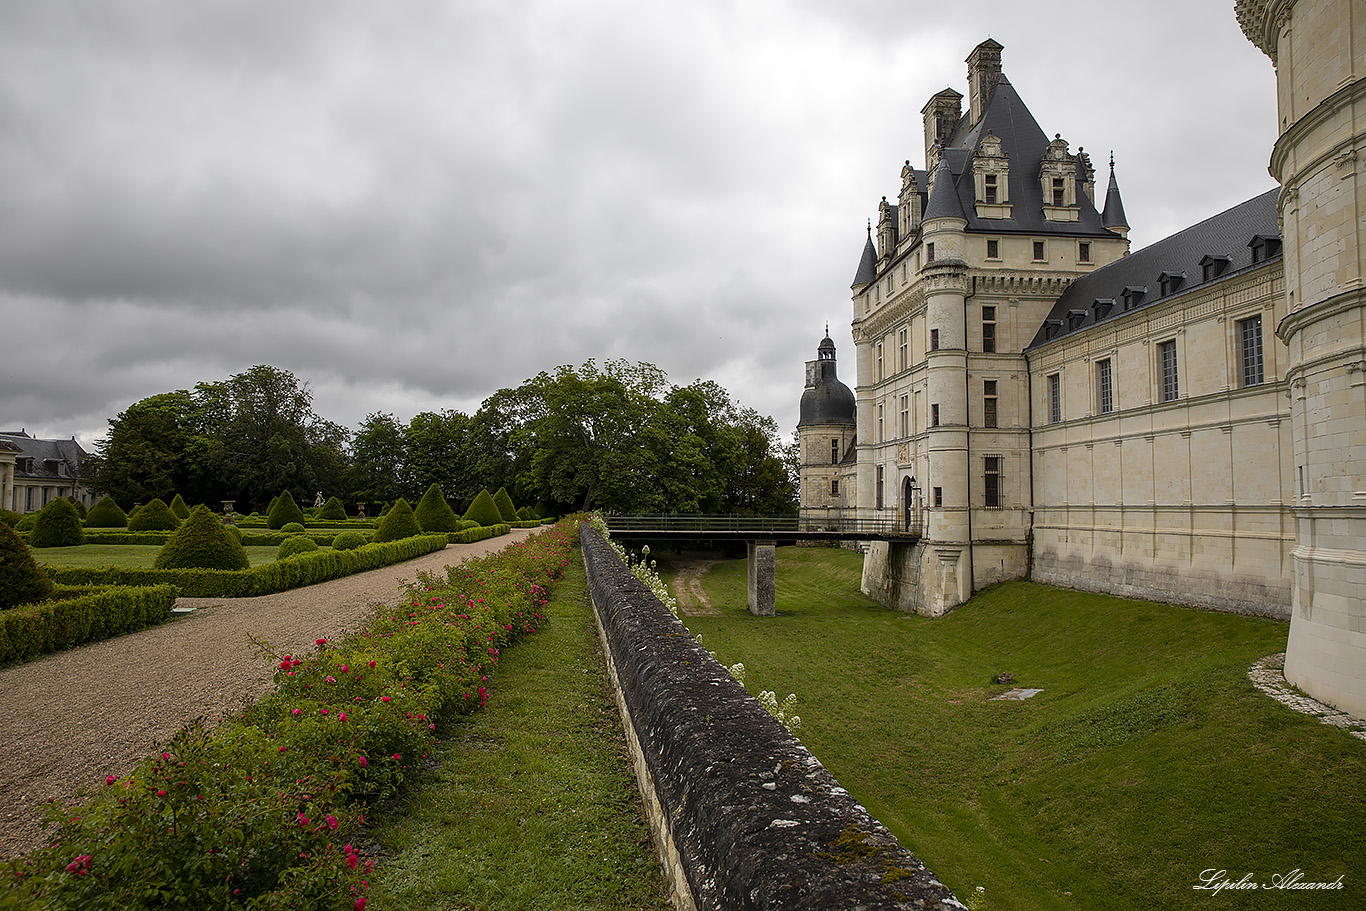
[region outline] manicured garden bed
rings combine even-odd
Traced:
[[[779,548],[776,618],[755,618],[746,613],[745,561],[722,561],[701,580],[719,616],[684,616],[723,663],[744,662],[750,687],[797,693],[802,739],[838,779],[959,895],[991,909],[1338,908],[1366,906],[1366,743],[1274,702],[1252,687],[1246,671],[1258,658],[1285,649],[1286,624],[1017,583],[993,587],[944,618],[933,620],[891,612],[858,594],[859,555],[837,549]],[[1266,883],[1299,869],[1307,882],[1343,880],[1343,891],[1194,891],[1207,869]],[[1042,690],[1025,701],[993,700],[1012,686]],[[1000,671],[1016,676],[1009,686],[991,682]],[[655,554],[663,569],[675,567],[668,554]]]

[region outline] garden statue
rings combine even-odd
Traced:
[[[321,509],[324,505],[324,500],[322,491],[317,491],[315,497],[314,508]]]

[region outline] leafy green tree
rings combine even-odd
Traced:
[[[154,498],[168,498],[177,490],[184,490],[203,500],[213,499],[213,492],[204,493],[206,482],[213,470],[208,464],[207,454],[210,444],[200,431],[200,409],[192,395],[183,389],[141,399],[110,420],[108,433],[82,465],[91,489],[123,502],[144,502]]]
[[[457,492],[473,471],[467,439],[471,418],[457,411],[446,410],[439,412],[422,412],[414,416],[403,430],[404,463],[403,480],[407,493],[415,496],[432,484],[438,485],[442,491]]]
[[[368,503],[392,501],[402,495],[406,458],[403,427],[392,414],[372,413],[362,423],[353,438],[350,467],[347,484],[357,500]]]

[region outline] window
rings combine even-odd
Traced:
[[[994,428],[998,427],[997,390],[997,380],[985,380],[983,384],[984,390],[983,408],[984,420],[984,426],[988,428]]]
[[[998,456],[987,456],[985,459],[984,484],[985,506],[989,508],[996,508],[1001,506],[1001,466],[1002,458]]]
[[[1224,274],[1230,263],[1230,258],[1226,256],[1205,255],[1200,261],[1202,272],[1202,281],[1207,282]]]
[[[1263,353],[1262,342],[1262,316],[1258,315],[1238,322],[1241,348],[1242,383],[1243,387],[1261,385],[1264,381]]]
[[[1045,261],[1045,246],[1043,241],[1033,241],[1033,257],[1034,261]]]
[[[899,356],[900,360],[899,365],[902,371],[909,369],[908,350],[908,329],[902,328],[899,333]]]
[[[893,276],[889,271],[886,281],[886,291],[889,297],[889,299],[893,292]]]
[[[982,349],[984,353],[994,353],[996,349],[996,306],[983,305],[982,310]]]
[[[999,259],[999,241],[994,239],[988,239],[986,242],[986,257],[989,259]]]
[[[1111,369],[1111,361],[1107,358],[1096,362],[1097,414],[1110,414],[1113,410],[1112,380]]]
[[[1160,294],[1164,297],[1180,289],[1186,277],[1186,273],[1172,273],[1164,272],[1159,275]]]
[[[1251,251],[1251,262],[1255,264],[1271,258],[1280,253],[1281,241],[1279,237],[1256,235],[1249,244]]]
[[[933,242],[925,244],[925,258],[927,263],[935,261],[935,246]]]
[[[900,436],[904,438],[910,436],[909,411],[909,395],[902,395],[900,398]]]
[[[1053,374],[1048,376],[1049,396],[1049,423],[1057,423],[1062,420],[1061,411],[1061,393],[1060,374]]]
[[[939,329],[931,329],[930,334],[930,350],[934,351],[939,349]]]
[[[1158,350],[1160,361],[1161,383],[1161,402],[1167,402],[1176,401],[1179,393],[1177,367],[1176,344],[1175,340],[1159,343]]]
[[[993,174],[988,174],[984,176],[984,201],[989,204],[995,204],[998,200],[997,175]]]
[[[840,460],[840,442],[837,438],[831,440],[831,464],[838,464]]]
[[[876,347],[876,379],[880,382],[885,376],[884,372],[883,351],[883,345],[880,341]]]
[[[1060,177],[1054,177],[1052,180],[1052,204],[1056,207],[1060,207],[1064,205],[1064,180]]]
[[[939,404],[933,403],[931,406],[931,427],[937,427],[940,425],[940,421]]]
[[[877,436],[878,442],[883,442],[885,438],[884,435],[884,407],[882,403],[878,403],[877,432]]]
[[[943,503],[943,491],[942,487],[933,487],[933,505],[936,507],[942,507]]]
[[[832,479],[830,485],[830,494],[833,496],[839,496],[839,479]]]
[[[1128,286],[1123,289],[1122,296],[1124,303],[1124,310],[1129,310],[1138,305],[1146,294],[1147,290],[1146,286]]]
[[[1091,244],[1088,242],[1079,242],[1078,247],[1078,258],[1080,262],[1085,263],[1091,262]]]
[[[875,488],[876,504],[876,508],[880,510],[884,505],[884,466],[878,465],[876,469],[876,484]]]

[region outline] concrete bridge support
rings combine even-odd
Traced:
[[[776,612],[776,540],[755,540],[747,543],[748,596],[747,602],[749,612],[756,616],[774,616]]]

